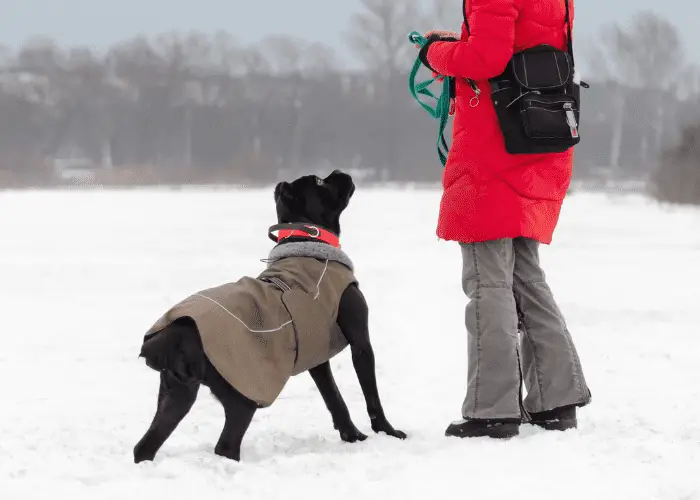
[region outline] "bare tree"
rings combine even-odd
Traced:
[[[71,146],[80,143],[83,151],[95,158],[99,157],[103,167],[112,167],[112,158],[110,145],[111,123],[113,116],[109,113],[111,92],[107,84],[107,77],[104,63],[89,48],[78,48],[70,50],[67,56],[66,70],[73,76],[70,80],[70,87],[66,89],[68,108],[63,116],[63,122],[58,128],[67,138]]]
[[[244,76],[255,76],[270,73],[272,70],[270,63],[266,59],[264,52],[258,46],[249,46],[242,49],[241,54],[241,65]]]
[[[678,93],[680,98],[685,99],[694,99],[697,101],[700,97],[700,65],[694,64],[688,64],[681,75],[678,80]]]
[[[55,104],[61,97],[66,74],[66,53],[59,48],[53,40],[48,38],[36,38],[27,42],[17,53],[12,70],[32,75],[36,77],[43,78],[46,84],[44,89],[45,93],[42,98],[46,104]]]
[[[399,106],[398,93],[394,90],[399,88],[401,75],[406,74],[416,57],[416,49],[406,38],[412,30],[420,30],[421,12],[418,0],[360,0],[361,10],[351,18],[349,28],[345,35],[351,47],[372,73],[372,86],[381,90],[375,95],[383,109],[383,136],[378,138],[384,143],[384,156],[381,176],[385,181],[390,177],[390,173],[398,168],[398,133],[392,117]]]
[[[305,48],[305,44],[303,40],[291,36],[283,35],[270,35],[263,38],[258,45],[263,58],[269,63],[271,74],[287,76],[301,72],[301,65],[300,63],[303,59],[303,53]]]
[[[462,12],[460,2],[453,0],[432,0],[432,9],[430,18],[432,18],[433,24],[429,29],[439,29],[450,30],[458,32],[462,23]]]
[[[307,102],[312,96],[314,86],[312,80],[325,76],[335,68],[335,57],[333,51],[329,48],[317,43],[312,43],[293,37],[285,35],[272,35],[264,38],[258,46],[263,60],[267,62],[271,74],[284,79],[286,85],[278,87],[274,100],[281,100],[285,115],[289,116],[288,127],[290,140],[287,145],[286,152],[283,156],[283,163],[285,167],[294,170],[298,169],[302,155],[302,135],[311,125],[305,117],[306,111],[309,107]]]
[[[410,32],[419,28],[418,24],[421,18],[418,0],[360,0],[361,11],[352,16],[349,29],[345,35],[351,47],[366,64],[370,70],[378,72],[390,81],[396,73],[405,71],[416,55],[414,47],[408,42],[407,37]]]
[[[21,47],[16,58],[18,65],[28,72],[49,74],[47,73],[55,73],[65,68],[66,61],[64,52],[58,47],[54,40],[47,38],[34,38]]]
[[[700,124],[694,124],[684,129],[681,139],[677,145],[664,152],[660,167],[652,174],[652,193],[658,200],[675,203],[700,205],[700,170],[698,166],[700,159]]]
[[[306,76],[313,74],[325,74],[335,69],[336,65],[335,55],[332,49],[322,44],[310,42],[294,37],[285,35],[273,35],[263,38],[258,45],[258,57],[267,62],[267,70],[274,75],[287,76],[296,74]]]
[[[213,36],[212,43],[212,62],[222,73],[226,73],[231,76],[240,74],[244,68],[244,56],[242,48],[237,44],[235,39],[227,31],[219,31]]]
[[[146,37],[138,37],[119,44],[109,51],[107,55],[107,63],[114,75],[128,81],[133,85],[140,89],[162,84],[166,74],[166,63],[163,57]]]
[[[10,62],[12,57],[12,53],[10,49],[6,46],[2,44],[0,44],[0,67],[5,68],[6,68],[9,63]]]
[[[424,119],[407,94],[406,77],[417,51],[406,37],[411,30],[456,29],[461,20],[459,0],[364,0],[362,8],[348,28],[347,40],[369,69],[361,72],[338,69],[333,52],[325,46],[292,37],[272,36],[249,46],[241,46],[227,33],[172,33],[156,38],[136,38],[113,47],[104,57],[96,51],[58,46],[49,40],[35,40],[18,50],[0,51],[0,171],[0,175],[16,183],[27,182],[24,172],[49,172],[60,148],[76,146],[95,162],[113,166],[114,181],[140,182],[273,180],[281,166],[294,170],[351,166],[382,170],[396,180],[439,180],[440,170],[424,167],[434,160],[434,150],[426,144],[434,132],[434,123]],[[606,67],[608,82],[590,88],[583,118],[589,139],[577,157],[578,172],[584,176],[586,167],[603,165],[611,136],[621,169],[644,164],[640,152],[657,153],[660,136],[671,143],[677,121],[692,122],[700,101],[700,72],[690,67],[671,76],[681,63],[674,63],[674,39],[667,30],[641,23],[618,29],[609,28],[597,62],[616,62]],[[697,170],[697,161],[681,156],[665,156],[666,183],[690,189],[692,178],[686,182],[677,177]],[[697,148],[697,131],[693,140],[685,139],[686,149]],[[680,103],[671,91],[677,83],[684,100]],[[427,7],[425,15],[417,15],[419,2]],[[671,164],[683,161],[684,169],[672,170]]]
[[[335,52],[329,47],[321,43],[314,42],[307,45],[304,48],[300,62],[300,66],[303,72],[307,77],[320,78],[338,69]]]
[[[676,92],[676,83],[685,68],[684,49],[676,27],[663,18],[650,11],[641,11],[634,16],[629,27],[625,29],[615,24],[605,25],[601,30],[599,41],[590,52],[588,59],[595,74],[610,81],[618,82],[617,92],[613,100],[613,126],[610,158],[614,170],[619,169],[623,129],[625,120],[626,104],[622,86],[630,87],[654,91],[647,100],[649,106],[653,108],[655,113],[654,122],[655,133],[653,151],[659,154],[663,145],[665,116],[664,91]],[[652,152],[646,145],[644,150]]]
[[[634,16],[629,27],[624,29],[615,24],[608,24],[601,29],[600,42],[592,51],[590,60],[597,72],[609,78],[631,86],[649,89],[665,89],[674,82],[683,70],[685,63],[684,49],[676,27],[665,19],[650,11],[641,11]]]

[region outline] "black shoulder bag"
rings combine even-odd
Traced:
[[[569,11],[569,0],[565,0],[568,51],[563,51],[549,45],[543,44],[515,53],[502,74],[489,80],[492,92],[491,96],[504,138],[506,152],[513,154],[553,153],[565,151],[579,143],[580,87],[589,88],[587,83],[574,81],[574,61]]]

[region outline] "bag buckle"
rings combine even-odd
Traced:
[[[569,125],[571,136],[573,138],[578,138],[579,136],[578,130],[578,126],[575,115],[573,111],[573,107],[571,103],[565,103],[564,106],[566,117],[567,124]]]

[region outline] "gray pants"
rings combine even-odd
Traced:
[[[470,300],[466,307],[466,327],[468,335],[468,388],[462,411],[462,417],[484,419],[520,419],[524,412],[539,412],[566,405],[576,404],[582,406],[590,402],[590,395],[575,346],[539,263],[539,242],[526,238],[515,238],[468,244],[460,244],[463,258],[463,289]],[[521,389],[523,379],[528,396],[522,402]],[[523,341],[518,336],[519,327]]]

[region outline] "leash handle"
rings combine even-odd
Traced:
[[[451,112],[451,91],[455,82],[453,77],[445,77],[440,75],[422,82],[416,83],[416,77],[423,64],[419,57],[417,57],[410,72],[408,84],[410,94],[432,118],[439,120],[438,131],[437,148],[438,156],[443,166],[446,164],[449,150],[444,134],[448,119]],[[408,39],[412,44],[424,47],[429,40],[416,31],[409,33]],[[428,88],[442,77],[442,91],[438,97]],[[420,96],[425,96],[436,101],[435,106],[431,106],[421,100]]]

